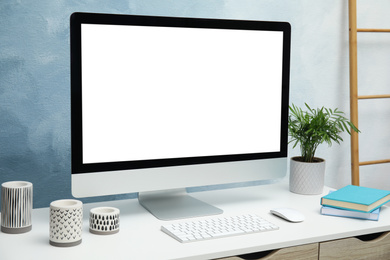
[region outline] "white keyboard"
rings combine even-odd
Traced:
[[[256,215],[250,214],[243,215],[222,217],[212,217],[204,219],[190,220],[183,222],[168,224],[161,226],[161,230],[178,241],[183,243],[230,236],[277,230],[279,227]]]

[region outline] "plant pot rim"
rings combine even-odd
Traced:
[[[325,159],[318,157],[314,157],[314,160],[316,161],[310,162],[305,162],[301,160],[302,156],[293,156],[295,157],[291,157],[291,160],[301,163],[306,163],[310,164],[315,163],[320,163],[325,162]]]

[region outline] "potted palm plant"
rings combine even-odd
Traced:
[[[289,107],[290,111],[288,126],[290,139],[289,143],[293,143],[293,148],[300,145],[301,156],[292,157],[290,163],[290,191],[299,194],[321,194],[324,186],[325,160],[314,156],[319,144],[326,143],[331,146],[333,142],[340,144],[343,140],[340,134],[343,132],[350,134],[350,127],[353,131],[360,132],[344,115],[344,113],[336,108],[334,110],[322,107],[322,108],[313,109],[305,103],[307,110],[305,111],[293,104]]]

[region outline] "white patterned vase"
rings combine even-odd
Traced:
[[[290,187],[290,191],[294,193],[306,195],[317,195],[323,193],[325,170],[325,160],[321,158],[315,158],[317,162],[302,162],[297,159],[302,157],[292,157],[290,161],[290,181],[289,185]]]
[[[82,231],[83,209],[83,205],[81,201],[72,199],[65,199],[51,202],[50,207],[50,244],[54,246],[62,247],[66,247],[75,246],[82,242]]]
[[[32,183],[24,181],[10,181],[2,184],[1,189],[1,232],[15,234],[29,232],[32,228],[32,222],[33,192],[33,187]]]
[[[114,234],[119,232],[119,217],[120,213],[119,209],[111,207],[100,207],[96,208],[90,209],[89,228],[90,232],[95,234],[102,235]]]

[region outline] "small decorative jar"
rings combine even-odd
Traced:
[[[90,210],[89,227],[90,232],[96,234],[103,235],[114,234],[119,232],[119,217],[120,213],[119,209],[111,207],[98,207]]]
[[[51,202],[50,207],[50,244],[54,246],[63,247],[69,247],[79,245],[82,241],[82,231],[83,209],[83,205],[81,201],[72,199],[65,199]]]
[[[10,181],[2,184],[1,189],[1,231],[5,233],[16,234],[28,232],[32,229],[32,218],[33,196],[33,187],[32,183],[24,181]]]

